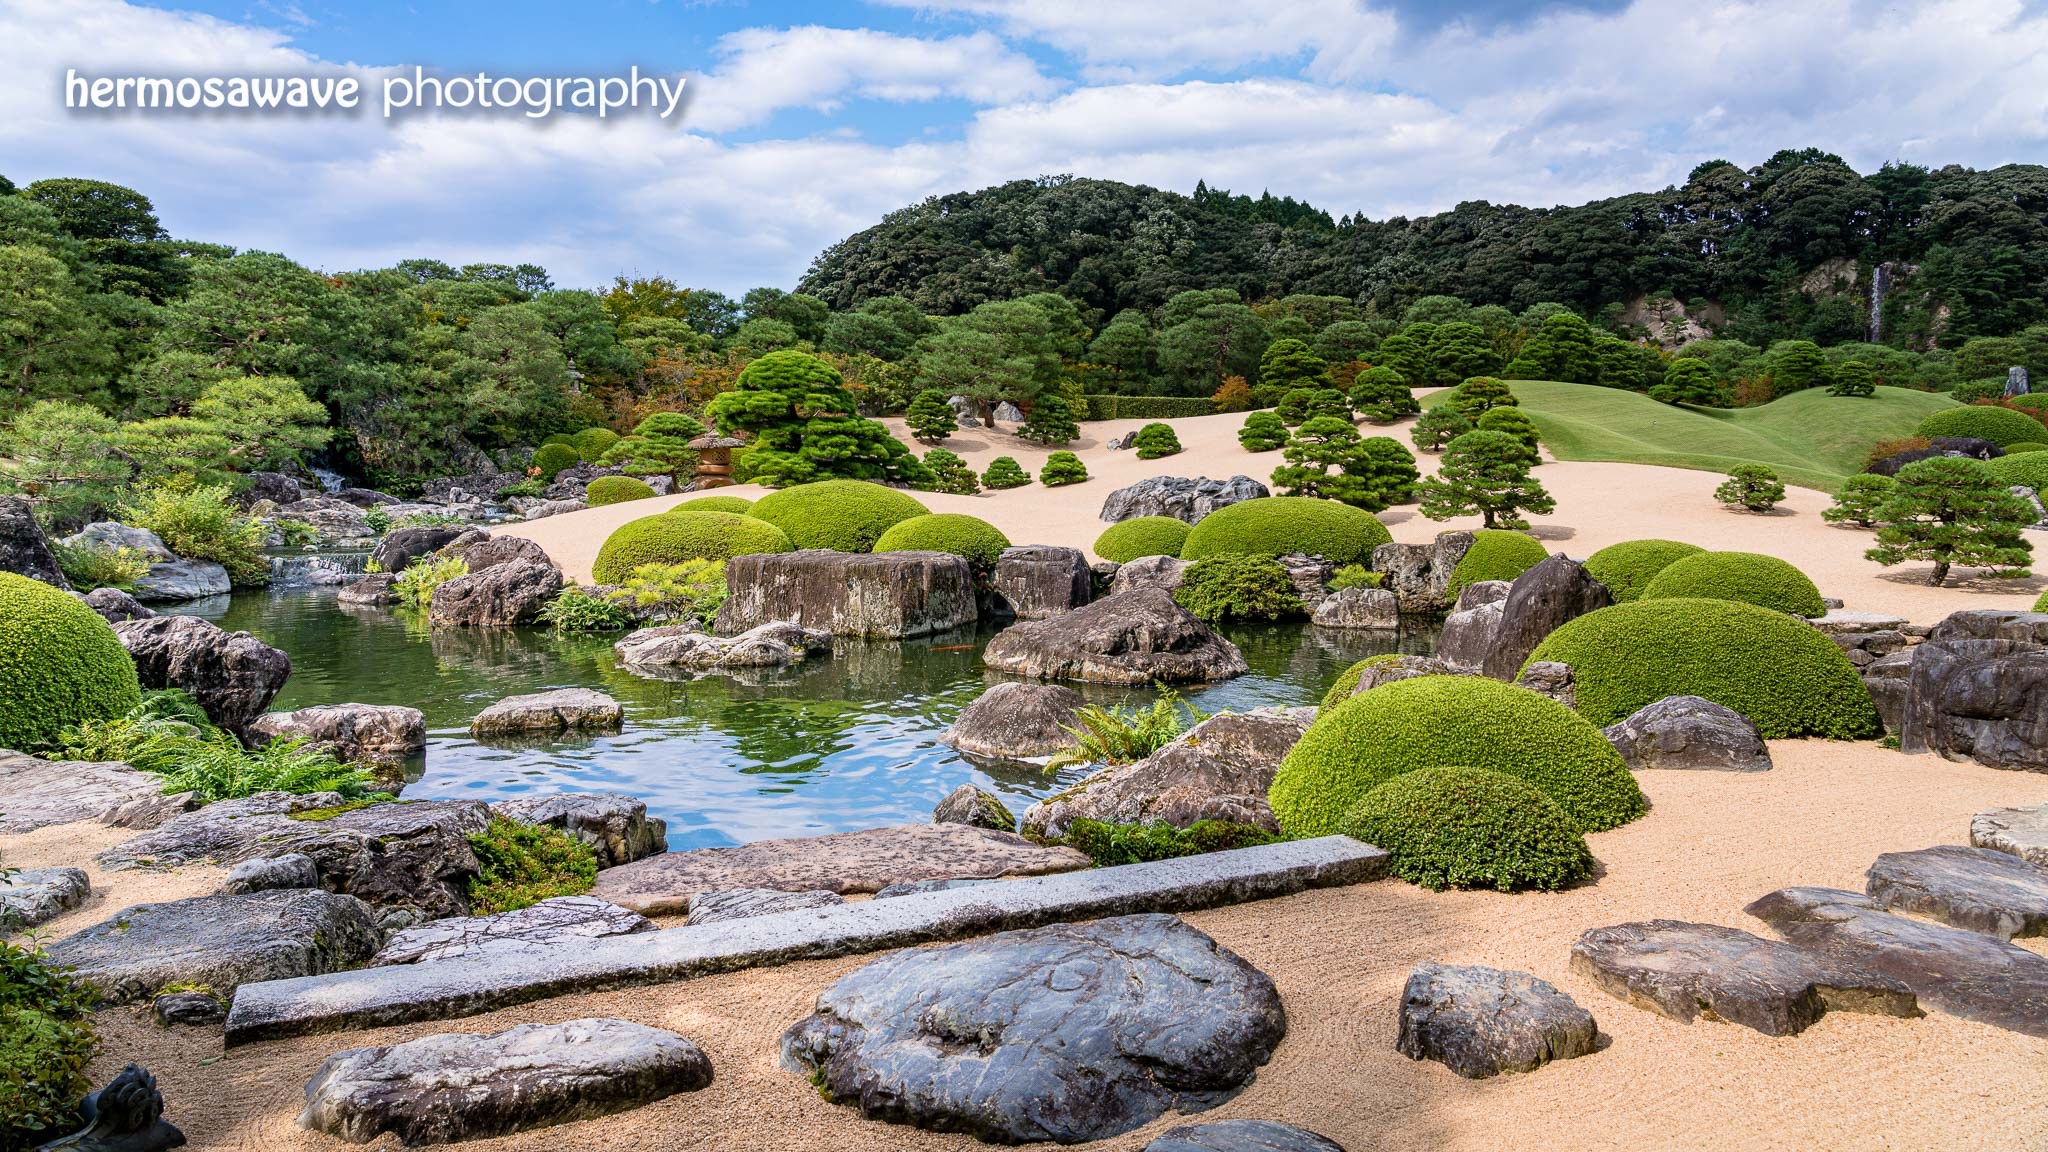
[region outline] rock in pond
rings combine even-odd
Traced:
[[[1145,589],[1112,596],[1055,618],[1014,624],[991,639],[983,652],[984,665],[996,671],[1043,680],[1063,679],[1116,684],[1182,684],[1223,680],[1246,673],[1248,665],[1238,649],[1163,592]]]
[[[1016,818],[1000,798],[992,793],[969,784],[962,784],[940,801],[933,811],[933,823],[958,823],[1013,833],[1017,826]]]
[[[1512,583],[1509,594],[1502,603],[1502,614],[1482,669],[1487,676],[1510,682],[1539,643],[1554,630],[1583,615],[1613,604],[1611,592],[1575,561],[1560,554],[1550,556],[1520,574]]]
[[[2003,938],[2048,935],[2048,871],[2016,856],[1982,847],[1938,846],[1916,851],[1885,853],[1868,869],[1865,892],[1879,909],[1915,913],[1957,927]]]
[[[1751,772],[1769,770],[1772,766],[1768,748],[1754,724],[1734,710],[1697,696],[1673,696],[1651,703],[1602,732],[1632,770],[1667,769]]]
[[[132,907],[47,947],[49,963],[73,969],[76,976],[92,983],[108,1003],[131,1003],[150,999],[167,984],[193,984],[227,997],[241,984],[328,973],[360,964],[375,951],[382,937],[368,905],[354,897],[317,890],[284,890],[241,894],[213,895]]]
[[[150,618],[157,615],[128,593],[111,587],[103,587],[84,594],[79,598],[111,624],[129,620]]]
[[[1311,615],[1311,622],[1318,627],[1349,630],[1393,630],[1399,627],[1399,603],[1393,592],[1378,587],[1350,587],[1331,593],[1316,605]]]
[[[342,761],[396,766],[425,751],[426,737],[423,712],[406,706],[345,703],[312,706],[289,712],[265,713],[248,726],[249,737],[259,745],[278,739],[301,738],[327,749]]]
[[[392,574],[401,573],[416,559],[430,555],[464,534],[464,528],[451,525],[423,525],[394,528],[380,540],[371,557],[380,572]]]
[[[647,815],[644,800],[620,793],[564,793],[550,795],[518,797],[490,804],[491,813],[519,822],[549,827],[569,833],[593,848],[599,868],[609,868],[668,851],[665,820]]]
[[[1232,1119],[1172,1128],[1143,1147],[1142,1152],[1346,1152],[1336,1141],[1298,1127],[1273,1121]]]
[[[289,853],[280,856],[249,859],[234,865],[223,884],[223,891],[232,894],[284,889],[319,888],[319,871],[312,857],[301,853]]]
[[[304,497],[297,502],[278,506],[277,517],[296,521],[312,526],[322,543],[331,544],[368,539],[375,536],[361,508],[347,501],[325,495]]]
[[[154,564],[130,586],[132,594],[139,602],[152,603],[180,602],[228,594],[232,589],[232,582],[226,568],[214,562],[199,560],[178,560]]]
[[[239,734],[258,718],[290,676],[290,657],[246,632],[229,632],[197,616],[171,615],[124,622],[112,627],[134,660],[142,687],[150,689],[177,688],[188,692],[216,724]]]
[[[938,739],[966,754],[1001,759],[1025,759],[1049,756],[1072,746],[1075,738],[1065,727],[1075,722],[1075,714],[1086,702],[1080,694],[1065,686],[1004,681],[990,687],[958,714],[954,722]]]
[[[1669,920],[1650,920],[1594,929],[1584,933],[1572,947],[1571,968],[1623,1001],[1688,1024],[1700,1016],[1742,1025],[1772,1036],[1788,1036],[1803,1031],[1830,1010],[1857,1011],[1904,1017],[1920,1016],[1913,991],[1902,982],[1791,944],[1768,940],[1737,929]]]
[[[542,732],[581,731],[616,731],[623,723],[623,709],[612,697],[592,689],[573,688],[507,697],[491,705],[473,719],[469,729],[473,736]]]
[[[1174,557],[1155,556],[1139,558],[1118,566],[1110,582],[1107,594],[1113,596],[1144,588],[1170,593],[1179,587],[1183,581],[1186,570],[1193,562]]]
[[[1249,500],[1270,496],[1267,486],[1247,476],[1238,475],[1225,480],[1163,476],[1151,477],[1112,492],[1106,498],[1100,513],[1101,520],[1113,523],[1144,516],[1168,516],[1193,524],[1218,509]]]
[[[367,965],[373,967],[445,960],[481,951],[488,954],[546,944],[565,937],[599,938],[653,931],[654,924],[642,916],[595,897],[582,895],[548,898],[522,909],[484,916],[454,917],[406,928],[392,934]]]
[[[163,798],[162,780],[120,762],[52,762],[0,749],[0,835],[20,834],[47,826],[86,820],[103,820],[130,804]]]
[[[838,981],[819,996],[816,1011],[783,1034],[783,1066],[812,1077],[829,1099],[856,1107],[868,1118],[969,1134],[995,1143],[1078,1142],[1118,1136],[1171,1110],[1202,1111],[1226,1101],[1252,1079],[1286,1031],[1286,1015],[1270,978],[1171,914],[1144,914],[1011,932],[881,957]]]
[[[397,576],[391,573],[375,573],[357,577],[339,589],[336,598],[338,603],[344,605],[375,606],[387,605],[395,602],[397,598],[395,588]]]
[[[847,903],[837,892],[821,890],[794,892],[757,888],[699,892],[690,898],[686,924],[696,926],[802,910],[835,907]]]
[[[1446,610],[1452,601],[1449,591],[1456,567],[1473,545],[1475,537],[1471,531],[1445,531],[1428,544],[1392,543],[1380,545],[1374,549],[1369,567],[1383,576],[1380,586],[1394,592],[1404,613],[1438,613]]]
[[[779,667],[803,661],[811,652],[831,653],[831,635],[792,623],[777,621],[763,624],[733,637],[719,637],[690,625],[667,625],[638,629],[613,644],[614,653],[626,665],[671,666],[705,670],[733,667]]]
[[[0,571],[7,571],[65,589],[70,587],[57,563],[53,552],[27,501],[18,496],[0,495]]]
[[[1087,604],[1092,598],[1092,574],[1085,554],[1080,549],[1043,545],[1010,546],[1000,554],[991,578],[993,614],[1025,620],[1044,619]]]
[[[716,632],[734,635],[773,621],[787,621],[835,635],[898,638],[924,636],[972,624],[978,618],[978,598],[971,570],[964,559],[946,553],[914,551],[877,554],[847,554],[822,549],[736,557],[726,563],[728,594],[715,619]]]
[[[1404,988],[1396,1049],[1415,1060],[1435,1059],[1465,1078],[1480,1079],[1506,1072],[1531,1072],[1552,1060],[1582,1056],[1595,1051],[1597,1032],[1594,1016],[1548,982],[1526,972],[1422,962],[1413,969]]]
[[[435,587],[431,595],[430,622],[437,627],[494,627],[532,623],[549,600],[562,588],[562,572],[550,564],[515,559],[450,579]]]
[[[0,935],[39,925],[83,904],[91,892],[89,877],[83,870],[73,867],[16,870],[11,875],[0,871]]]
[[[327,1058],[306,1085],[300,1125],[355,1143],[367,1143],[388,1132],[410,1146],[487,1138],[618,1113],[710,1085],[713,1073],[709,1060],[695,1044],[677,1034],[618,1019],[588,1018],[549,1025],[528,1024],[486,1035],[443,1033],[390,1046],[344,1050]]]
[[[2036,865],[2048,868],[2048,804],[1994,809],[1976,814],[1971,823],[1971,842],[1973,846],[2009,853]]]
[[[441,555],[463,560],[470,573],[479,573],[513,563],[553,566],[553,561],[538,543],[522,537],[494,533],[481,529],[467,529],[441,547]]]
[[[1280,830],[1265,796],[1280,762],[1313,722],[1315,709],[1258,709],[1241,713],[1225,712],[1208,718],[1142,761],[1107,767],[1025,810],[1024,829],[1029,834],[1060,838],[1071,821],[1080,817],[1116,824],[1161,821],[1185,828],[1202,819],[1257,826],[1273,833]]]

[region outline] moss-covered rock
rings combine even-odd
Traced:
[[[1621,542],[1596,551],[1584,561],[1585,570],[1609,589],[1618,604],[1637,600],[1649,584],[1664,568],[1683,558],[1705,552],[1704,548],[1683,542],[1653,538]]]
[[[693,559],[724,560],[739,555],[793,551],[793,543],[781,529],[752,517],[720,512],[673,511],[632,521],[615,530],[601,547],[591,569],[594,580],[602,584],[622,583],[637,567],[647,564],[676,564]]]
[[[50,743],[68,724],[119,717],[140,703],[141,696],[135,664],[106,620],[77,598],[46,583],[0,571],[0,747],[32,752]]]
[[[965,514],[946,513],[918,516],[894,524],[876,540],[872,550],[876,553],[912,551],[935,551],[960,556],[979,572],[991,570],[1004,549],[1010,547],[1010,542],[1002,532],[987,521]]]
[[[1557,889],[1590,877],[1595,863],[1580,827],[1566,811],[1536,787],[1503,773],[1458,766],[1439,766],[1408,772],[1374,788],[1348,813],[1341,827],[1346,834],[1388,851],[1390,872],[1425,888]]]
[[[1525,532],[1497,529],[1480,529],[1474,532],[1474,542],[1454,569],[1446,597],[1454,603],[1465,586],[1483,581],[1498,580],[1512,581],[1528,569],[1548,558],[1549,553],[1539,540]],[[1503,408],[1496,411],[1512,413],[1516,410]]]
[[[1305,497],[1262,497],[1237,503],[1207,514],[1193,527],[1183,545],[1180,558],[1191,560],[1232,553],[1275,556],[1293,553],[1320,555],[1337,566],[1369,562],[1373,549],[1392,540],[1390,531],[1372,514],[1337,501]]]
[[[1121,564],[1147,556],[1178,557],[1191,528],[1186,522],[1170,516],[1140,516],[1117,523],[1103,532],[1094,543],[1093,550],[1098,557]]]
[[[651,498],[656,495],[654,489],[643,481],[627,476],[605,476],[593,480],[586,485],[585,498],[589,506],[595,507],[636,500]]]
[[[782,529],[798,549],[820,548],[853,553],[867,553],[887,529],[912,517],[928,515],[930,510],[908,494],[870,482],[840,479],[796,485],[773,492],[757,500],[749,514]]]
[[[1704,552],[1682,558],[1665,567],[1641,593],[1641,599],[1705,598],[1747,603],[1803,617],[1818,617],[1826,612],[1821,594],[1811,579],[1790,563],[1768,555],[1744,552]]]
[[[2043,422],[2018,411],[1991,405],[1968,405],[1939,411],[1927,416],[1918,426],[1917,435],[1930,439],[1946,437],[1965,437],[1983,439],[2003,447],[2010,444],[2042,440],[2044,428]]]

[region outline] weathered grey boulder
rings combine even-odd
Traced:
[[[85,820],[102,820],[129,804],[151,802],[164,797],[161,779],[118,762],[53,762],[0,749],[0,835],[20,834],[43,827]]]
[[[1592,929],[1572,945],[1571,968],[1631,1004],[1688,1024],[1698,1016],[1742,1025],[1772,1036],[1794,1035],[1832,1009],[1908,1017],[1920,1015],[1913,992],[1903,983],[1804,948],[1725,927],[1668,920],[1653,920]]]
[[[1911,681],[1913,651],[1908,649],[1878,659],[1859,669],[1864,683],[1871,695],[1885,729],[1896,736],[1904,727]]]
[[[1976,609],[1954,612],[1936,625],[1927,638],[1934,641],[1974,640],[2005,640],[2048,646],[2048,613],[2003,609]]]
[[[613,644],[614,652],[626,665],[660,666],[707,670],[740,667],[780,667],[803,661],[812,652],[830,653],[831,635],[793,623],[776,621],[757,626],[735,636],[720,637],[691,625],[666,625],[636,630]]]
[[[793,911],[840,906],[847,902],[836,892],[821,890],[792,892],[760,888],[697,892],[688,902],[687,925],[696,926]]]
[[[248,859],[233,865],[221,889],[226,893],[235,894],[283,889],[319,888],[319,874],[317,866],[311,857],[302,853],[290,853],[279,856]]]
[[[1952,760],[1970,760],[1995,768],[2048,771],[2048,645],[2025,640],[2001,639],[1931,639],[1913,649],[1899,744],[1906,753],[1932,752]],[[1947,620],[1936,629],[1937,635],[1949,626]]]
[[[1043,545],[1007,547],[1000,555],[992,574],[992,606],[996,615],[1032,620],[1054,616],[1087,604],[1092,597],[1092,577],[1086,556],[1080,549]]]
[[[587,509],[589,506],[584,499],[560,499],[558,500],[544,500],[527,508],[523,514],[525,520],[535,520]]]
[[[1880,854],[1866,874],[1866,892],[1875,906],[1888,911],[1906,911],[1961,928],[2005,938],[2048,935],[2048,870],[2007,853],[1981,847],[1939,846],[1913,851]]]
[[[146,529],[111,521],[98,521],[87,525],[77,533],[63,539],[62,543],[68,548],[111,552],[125,548],[137,553],[152,563],[174,561],[178,558],[157,534]]]
[[[518,797],[490,804],[491,813],[519,822],[544,826],[569,833],[593,848],[599,868],[608,868],[667,851],[666,826],[664,819],[647,815],[644,800],[620,793],[564,793],[551,795]]]
[[[941,800],[933,811],[933,822],[964,824],[1013,833],[1017,827],[1016,817],[997,795],[969,784],[962,784]]]
[[[342,761],[397,766],[426,749],[425,717],[420,710],[404,706],[345,703],[312,706],[289,712],[264,713],[247,727],[252,743],[260,745],[277,739],[300,738],[325,748]]]
[[[1112,596],[1140,589],[1150,589],[1170,593],[1179,587],[1183,581],[1186,570],[1193,562],[1167,556],[1140,557],[1118,567],[1110,581],[1108,595]]]
[[[226,1005],[221,998],[209,991],[195,991],[162,992],[151,1000],[151,1009],[161,1025],[168,1026],[217,1027],[225,1021]]]
[[[1489,604],[1501,603],[1506,600],[1513,587],[1512,580],[1486,580],[1470,582],[1461,589],[1453,606],[1453,611],[1463,611]]]
[[[1005,400],[999,403],[995,408],[992,414],[992,420],[1014,423],[1020,423],[1025,420],[1025,416],[1021,409],[1013,402]]]
[[[176,615],[126,621],[112,627],[134,660],[142,687],[151,689],[178,688],[189,693],[217,725],[240,734],[261,715],[290,675],[291,661],[285,652],[267,645],[245,631],[228,632],[200,617]]]
[[[0,873],[0,936],[39,925],[83,904],[91,893],[89,877],[83,870],[73,867],[16,870],[12,874]]]
[[[1393,592],[1378,587],[1352,587],[1330,593],[1312,610],[1311,621],[1318,627],[1353,630],[1393,630],[1399,627],[1399,603]]]
[[[1296,1126],[1270,1121],[1242,1119],[1234,1119],[1174,1127],[1144,1146],[1141,1152],[1346,1152],[1335,1141]]]
[[[331,496],[306,497],[296,502],[279,506],[276,517],[300,522],[313,527],[321,542],[330,544],[352,541],[366,540],[374,536],[362,509],[344,500]]]
[[[989,687],[960,713],[938,740],[967,754],[1002,759],[1022,759],[1049,756],[1073,745],[1075,737],[1066,730],[1085,701],[1078,693],[1061,685],[1003,682]]]
[[[992,670],[1044,680],[1065,679],[1118,684],[1195,683],[1227,679],[1245,673],[1249,668],[1238,649],[1173,600],[1170,594],[1148,589],[1113,596],[1051,619],[1016,623],[995,636],[984,649],[983,662]]]
[[[1424,962],[1415,966],[1404,988],[1396,1049],[1415,1060],[1435,1059],[1465,1078],[1480,1079],[1506,1072],[1530,1072],[1555,1059],[1567,1059],[1593,1053],[1598,1030],[1593,1015],[1548,982],[1526,972]]]
[[[1445,618],[1436,648],[1436,658],[1464,669],[1479,672],[1493,649],[1505,610],[1504,602],[1495,601],[1452,612]]]
[[[656,925],[638,914],[588,895],[553,897],[521,909],[484,916],[448,918],[406,928],[392,934],[369,962],[371,967],[439,961],[475,954],[498,955],[514,950],[530,950],[567,937],[592,939],[654,931]]]
[[[1733,771],[1764,771],[1773,767],[1767,747],[1754,723],[1732,709],[1697,696],[1671,696],[1652,703],[1602,732],[1632,770],[1669,769]]]
[[[1578,563],[1562,555],[1553,555],[1524,571],[1513,582],[1482,671],[1494,679],[1512,681],[1527,658],[1546,636],[1569,621],[1614,603],[1610,591]]]
[[[153,603],[180,602],[228,594],[233,586],[226,568],[216,563],[198,559],[154,563],[132,586],[132,595],[140,602]]]
[[[1439,534],[1431,544],[1388,543],[1374,548],[1370,568],[1382,574],[1381,587],[1394,591],[1403,613],[1442,613],[1451,603],[1449,591],[1456,566],[1472,546],[1474,535],[1469,531],[1448,531]]]
[[[495,734],[574,731],[614,731],[622,726],[624,711],[617,701],[603,693],[583,688],[569,688],[503,698],[489,706],[472,720],[470,728],[472,736],[486,736]]]
[[[307,1083],[300,1125],[359,1145],[391,1132],[408,1146],[487,1138],[623,1112],[712,1083],[711,1062],[695,1044],[677,1034],[618,1019],[590,1018],[549,1025],[521,1025],[492,1034],[439,1033],[392,1046],[344,1050],[327,1058]]]
[[[463,560],[470,573],[479,573],[504,565],[517,563],[553,566],[553,561],[539,544],[521,537],[494,533],[481,529],[468,529],[453,538],[440,549],[442,555]]]
[[[448,580],[432,589],[429,621],[436,627],[476,627],[505,626],[532,623],[546,604],[562,588],[562,572],[550,564],[513,559]]]
[[[1270,489],[1248,476],[1238,475],[1226,480],[1162,476],[1149,478],[1111,492],[1103,504],[1099,519],[1113,523],[1143,516],[1169,516],[1194,524],[1212,512],[1236,503],[1269,496]]]
[[[1223,712],[1208,718],[1144,760],[1108,767],[1025,810],[1023,828],[1029,834],[1059,838],[1076,817],[1109,823],[1145,823],[1161,821],[1183,828],[1205,819],[1260,827],[1276,833],[1280,830],[1266,797],[1278,765],[1314,720],[1313,708]]]
[[[336,596],[338,604],[349,605],[378,606],[394,603],[397,598],[395,588],[397,576],[393,573],[386,572],[359,576],[340,588]]]
[[[317,890],[282,890],[203,897],[129,907],[108,919],[47,947],[50,964],[73,969],[76,977],[90,982],[108,1003],[131,1003],[150,999],[164,986],[176,983],[200,985],[223,997],[244,983],[320,974],[355,966],[373,954],[381,937],[368,906],[354,897]]]
[[[939,552],[849,554],[818,549],[785,553],[739,556],[726,562],[728,597],[718,612],[714,630],[731,636],[772,621],[786,621],[832,634],[890,638],[923,636],[972,624],[979,614],[973,574],[963,558]]]
[[[16,496],[0,495],[0,569],[47,583],[62,589],[69,588],[46,538],[26,501]]]
[[[400,499],[377,490],[363,487],[343,486],[332,493],[334,498],[361,508],[401,504]]]
[[[1568,708],[1576,708],[1576,686],[1575,675],[1570,665],[1557,661],[1531,661],[1513,683],[1550,697]]]
[[[81,595],[80,599],[110,623],[117,623],[128,620],[149,618],[157,615],[128,593],[111,587],[103,587]]]
[[[2008,853],[2039,866],[2048,867],[2048,804],[2020,807],[1998,808],[1976,814],[1971,823],[1971,842],[1973,846]]]
[[[262,500],[268,500],[277,505],[288,505],[303,499],[305,494],[301,483],[293,477],[278,472],[258,471],[247,474],[248,486],[234,498],[244,509]]]
[[[1294,592],[1311,614],[1329,594],[1328,585],[1334,576],[1336,566],[1322,557],[1296,553],[1279,555],[1276,560],[1286,574]]]
[[[430,525],[394,528],[381,539],[370,556],[380,571],[393,574],[401,572],[418,558],[430,555],[464,534],[464,528],[447,525]]]
[[[1077,1142],[1115,1137],[1172,1110],[1199,1112],[1225,1101],[1247,1084],[1286,1031],[1285,1013],[1271,979],[1214,941],[1171,915],[1148,914],[1002,933],[982,939],[890,954],[844,977],[820,995],[815,1012],[785,1031],[781,1048],[784,1067],[812,1077],[828,1099],[858,1107],[866,1118],[971,1134],[994,1143]]]
[[[1422,676],[1439,675],[1477,675],[1476,670],[1451,664],[1444,660],[1433,657],[1403,655],[1374,662],[1363,669],[1352,694],[1356,695],[1388,683]]]

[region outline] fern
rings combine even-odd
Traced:
[[[1056,768],[1079,763],[1112,765],[1131,763],[1146,758],[1172,742],[1187,729],[1207,718],[1171,689],[1161,688],[1159,696],[1148,708],[1088,705],[1076,711],[1074,725],[1061,727],[1075,738],[1075,746],[1054,756],[1047,767]]]

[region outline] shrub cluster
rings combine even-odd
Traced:
[[[1286,570],[1274,559],[1266,555],[1221,554],[1197,560],[1184,571],[1182,583],[1173,591],[1173,599],[1202,620],[1214,622],[1235,621],[1267,621],[1299,616],[1306,610]]]
[[[1086,481],[1089,477],[1084,464],[1075,454],[1069,451],[1057,451],[1050,454],[1040,472],[1040,482],[1049,487],[1064,486]]]
[[[727,597],[728,589],[724,579],[725,563],[721,560],[692,559],[672,564],[644,564],[635,568],[608,597],[614,604],[630,606],[636,620],[687,622],[709,627]]]
[[[166,793],[192,792],[201,804],[274,791],[297,793],[334,792],[351,801],[380,797],[372,773],[338,762],[325,748],[309,747],[303,739],[275,740],[250,751],[232,734],[213,726],[201,708],[182,691],[149,692],[138,705],[120,717],[82,721],[65,728],[55,740],[56,754],[69,761],[121,761],[159,778]]]
[[[672,511],[631,521],[614,531],[601,547],[591,569],[594,580],[603,584],[619,584],[641,565],[672,564],[694,559],[722,561],[738,555],[793,551],[790,538],[780,527],[752,517],[720,512]]]
[[[1251,452],[1265,452],[1280,449],[1288,441],[1288,427],[1279,414],[1270,410],[1250,412],[1238,434],[1239,442],[1244,449]]]
[[[1636,600],[1659,572],[1676,561],[1705,551],[1702,547],[1683,542],[1653,538],[1621,542],[1596,551],[1583,562],[1587,572],[1607,587],[1617,604]]]
[[[519,910],[553,897],[584,894],[594,886],[597,869],[594,848],[572,835],[550,827],[528,824],[494,816],[484,831],[468,838],[479,863],[479,872],[468,884],[472,915],[484,915]]]
[[[1132,763],[1149,757],[1207,718],[1170,688],[1161,687],[1159,694],[1149,706],[1114,704],[1108,706],[1089,704],[1076,710],[1073,724],[1062,726],[1074,739],[1073,745],[1048,760],[1048,771],[1073,764],[1115,765]]]
[[[2005,447],[2007,456],[2025,453],[2042,452],[2048,452],[2048,442],[2022,441]]]
[[[1105,530],[1094,543],[1093,550],[1097,556],[1120,564],[1148,556],[1178,557],[1192,527],[1176,517],[1160,516],[1143,516],[1122,521]]]
[[[184,558],[212,561],[223,566],[237,586],[260,586],[269,582],[269,560],[263,553],[264,529],[232,504],[226,486],[203,486],[184,490],[160,487],[147,489],[119,510],[122,522],[147,529],[157,535],[171,551]]]
[[[1162,821],[1142,824],[1110,824],[1082,817],[1070,821],[1060,842],[1089,856],[1097,866],[1105,867],[1175,858],[1274,842],[1280,838],[1256,826],[1204,819],[1183,829]]]
[[[1761,553],[1731,552],[1702,552],[1679,559],[1662,570],[1641,593],[1642,600],[1697,598],[1743,602],[1802,617],[1819,617],[1826,612],[1820,592],[1809,577],[1788,562]]]
[[[929,475],[925,481],[914,485],[922,490],[959,495],[977,495],[980,491],[980,477],[959,455],[943,448],[934,448],[925,454],[923,463]]]
[[[134,663],[107,621],[77,598],[50,585],[12,573],[0,572],[0,747],[32,752],[46,746],[71,724],[120,717],[138,705],[141,695]]]
[[[416,556],[399,575],[392,589],[400,602],[414,609],[429,609],[434,590],[447,581],[468,574],[467,564],[460,556]]]
[[[537,614],[540,621],[559,631],[578,632],[618,631],[633,626],[633,615],[620,604],[609,598],[595,595],[582,587],[571,585],[558,592]]]
[[[1939,411],[1926,417],[1917,428],[1918,435],[1930,439],[1941,437],[1967,437],[1987,440],[2002,447],[2010,444],[2042,440],[2044,428],[2043,422],[2013,409],[1992,405],[1968,405]]]
[[[1336,501],[1302,497],[1276,496],[1245,501],[1214,511],[1195,524],[1182,547],[1181,558],[1193,560],[1232,553],[1273,556],[1295,553],[1321,556],[1336,565],[1369,562],[1373,549],[1392,540],[1390,531],[1372,514]]]
[[[2037,599],[2032,608],[2032,611],[2048,613],[2048,591],[2044,591],[2041,597]]]
[[[1408,772],[1371,789],[1341,823],[1344,833],[1388,851],[1390,872],[1427,889],[1488,888],[1505,891],[1529,888],[1555,890],[1592,876],[1594,862],[1578,823],[1559,805],[1533,785],[1500,772],[1456,766],[1438,766]]]
[[[655,497],[656,493],[652,487],[640,480],[626,476],[605,476],[593,480],[586,485],[585,498],[589,506],[595,507]]]
[[[75,590],[88,591],[103,587],[110,587],[126,591],[145,575],[152,565],[147,556],[139,550],[123,546],[108,548],[89,545],[73,546],[53,540],[50,547],[62,573]]]
[[[1540,541],[1525,532],[1500,529],[1480,529],[1475,532],[1473,545],[1454,568],[1447,595],[1453,602],[1464,588],[1473,583],[1492,580],[1513,580],[1525,571],[1548,558],[1548,552]]]
[[[780,528],[797,549],[821,548],[854,553],[869,552],[880,535],[898,522],[929,513],[929,508],[905,493],[866,481],[838,479],[795,485],[769,494],[756,501],[749,515]]]
[[[985,572],[992,570],[1002,551],[1010,546],[1010,542],[1000,530],[986,521],[970,515],[947,513],[913,517],[893,525],[874,542],[873,552],[936,551],[963,557],[975,571]]]
[[[94,996],[89,988],[66,977],[62,971],[47,964],[39,949],[0,941],[0,1149],[24,1149],[39,1146],[68,1133],[78,1122],[77,1102],[92,1088],[86,1071],[99,1046],[93,1024]]]

